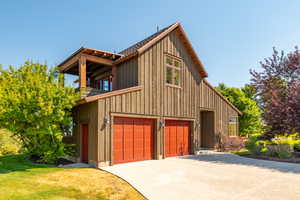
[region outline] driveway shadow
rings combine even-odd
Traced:
[[[254,166],[256,167],[268,169],[275,170],[282,172],[291,173],[295,173],[300,174],[300,164],[288,163],[279,162],[263,160],[248,158],[228,153],[211,153],[207,154],[193,155],[188,156],[178,157],[180,159],[189,159],[199,161],[215,163],[226,164],[237,165]]]

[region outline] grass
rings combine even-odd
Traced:
[[[101,170],[88,168],[84,169],[62,169],[50,165],[34,164],[27,160],[25,155],[12,155],[8,156],[0,156],[0,200],[73,200],[77,199],[98,200],[127,200],[131,199],[138,200],[143,200],[146,199],[142,196],[126,182],[113,175]]]

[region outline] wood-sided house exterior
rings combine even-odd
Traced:
[[[224,137],[238,136],[238,117],[241,113],[205,80],[208,75],[179,22],[161,30],[117,54],[88,48],[81,48],[59,65],[61,73],[79,75],[79,88],[83,91],[82,98],[73,109],[74,121],[74,134],[77,146],[77,160],[89,163],[97,167],[135,161],[154,159],[161,159],[166,157],[193,154],[202,148],[215,148],[221,134]]]

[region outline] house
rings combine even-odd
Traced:
[[[162,159],[166,157],[193,154],[202,148],[215,148],[221,135],[225,137],[238,136],[238,116],[241,112],[229,102],[205,80],[208,75],[187,37],[180,23],[175,23],[157,32],[145,39],[118,53],[114,53],[88,48],[81,48],[69,57],[59,65],[61,73],[79,76],[79,86],[82,93],[82,98],[74,108],[74,136],[76,140],[78,151],[77,157],[78,161],[87,162],[97,167],[129,162],[153,159]]]

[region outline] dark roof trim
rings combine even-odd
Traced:
[[[180,37],[183,41],[184,46],[185,45],[192,57],[192,59],[195,63],[202,78],[204,78],[208,76],[208,74],[205,69],[204,66],[199,58],[196,53],[191,44],[180,23],[178,22],[174,24],[166,28],[165,28],[149,37],[122,51],[119,53],[126,53],[125,57],[123,57],[115,61],[115,64],[118,64],[134,57],[141,54],[147,50],[154,45],[163,38],[176,29],[177,30]],[[128,52],[132,52],[130,53],[128,55]]]
[[[60,67],[77,55],[81,53],[90,52],[94,52],[96,54],[100,54],[98,55],[103,54],[104,56],[104,54],[109,56],[112,57],[107,59],[113,60],[112,58],[118,59],[118,58],[122,57],[122,55],[117,53],[107,52],[109,51],[104,51],[96,49],[90,48],[81,47],[67,58],[58,65],[58,67]]]

